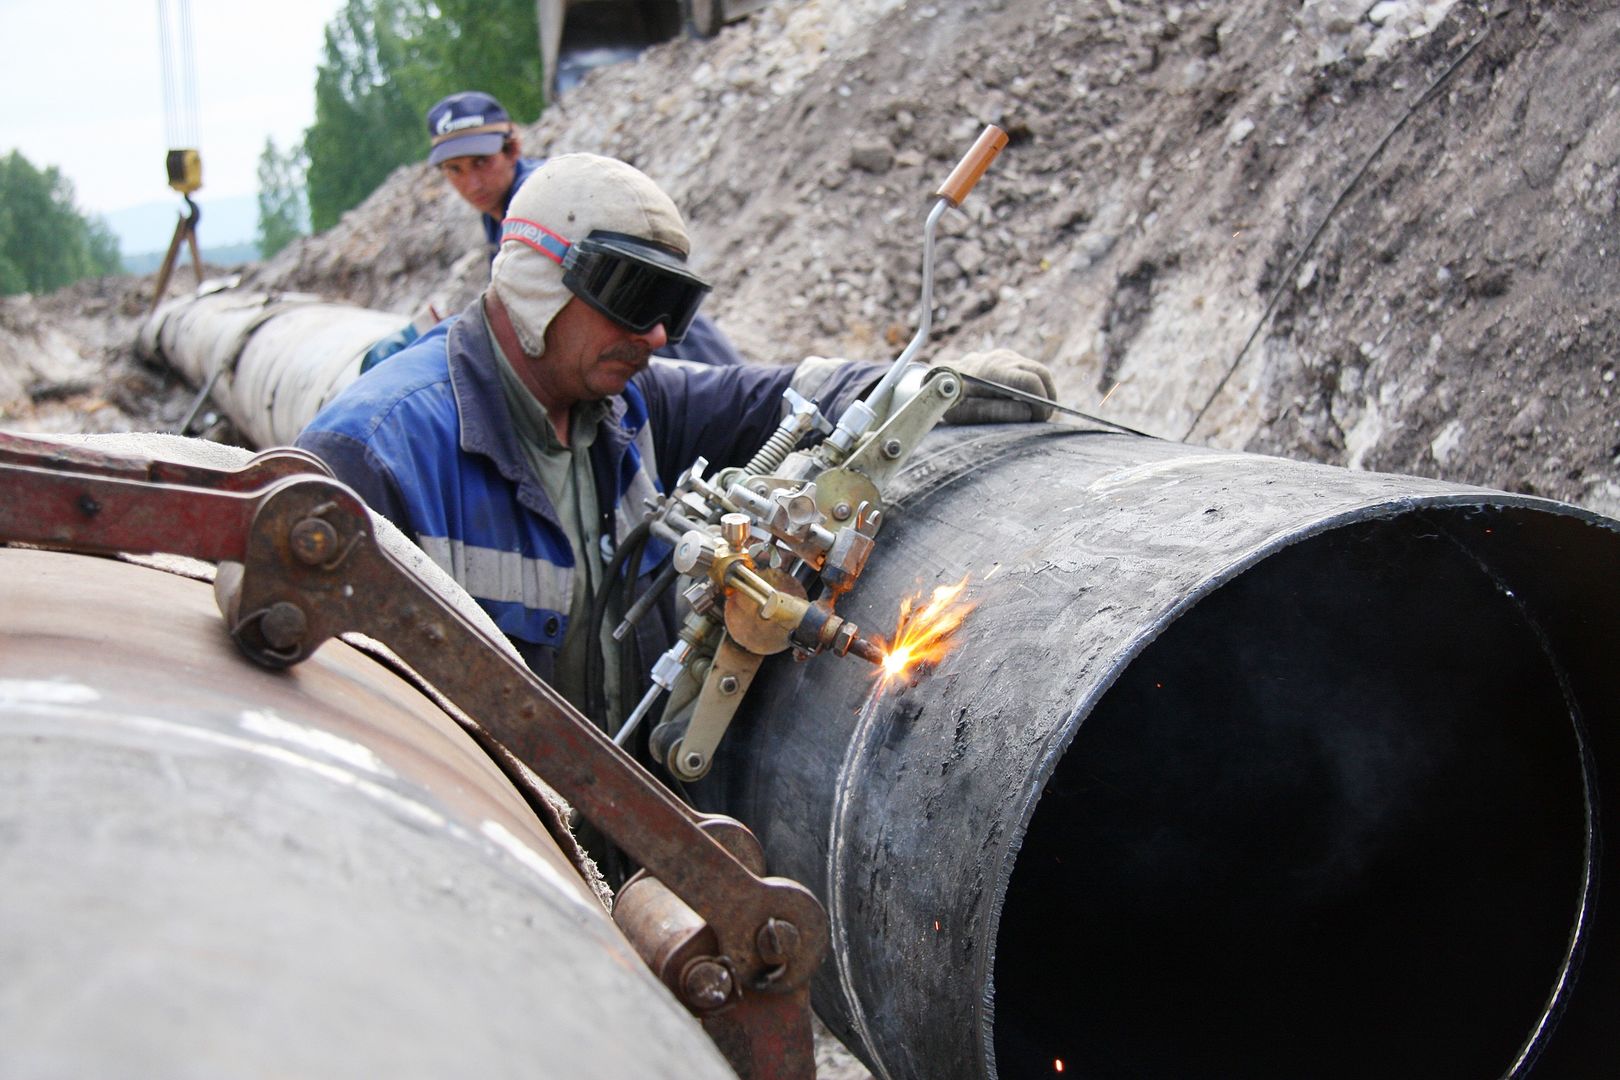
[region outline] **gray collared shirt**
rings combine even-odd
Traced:
[[[563,642],[558,653],[553,676],[554,688],[579,709],[585,710],[587,653],[585,630],[593,600],[605,574],[598,501],[589,451],[609,410],[604,400],[576,403],[570,414],[570,444],[564,446],[544,408],[525,385],[491,333],[502,389],[520,447],[551,503],[573,550],[576,565]],[[623,719],[617,645],[611,634],[618,612],[610,610],[602,628],[604,692],[611,727]]]

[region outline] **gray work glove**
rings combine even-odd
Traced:
[[[986,351],[969,353],[944,365],[967,375],[984,379],[1050,400],[1055,399],[1055,384],[1051,370],[1044,364],[1004,347]],[[1005,423],[1049,420],[1053,411],[1051,407],[997,394],[993,388],[964,380],[962,399],[944,414],[944,422],[955,424]]]

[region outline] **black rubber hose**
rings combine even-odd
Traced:
[[[643,522],[635,527],[618,547],[602,581],[592,598],[587,627],[589,633],[586,666],[586,712],[589,718],[611,734],[613,725],[608,716],[604,682],[605,676],[605,659],[601,643],[601,636],[613,592],[613,584],[628,564],[633,567],[624,585],[623,598],[629,599],[646,545],[651,536],[649,524]],[[620,682],[625,688],[634,684],[633,676],[631,682]],[[620,651],[621,658],[625,656],[625,650]]]

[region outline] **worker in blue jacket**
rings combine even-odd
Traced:
[[[544,161],[521,156],[521,137],[503,106],[492,95],[479,91],[462,91],[445,97],[428,111],[426,119],[432,143],[429,159],[465,201],[480,213],[482,224],[493,258],[500,245],[501,224],[517,190]],[[703,363],[726,365],[743,362],[732,343],[707,315],[697,314],[682,341],[671,342],[661,355]]]
[[[699,455],[717,467],[744,463],[777,428],[784,390],[792,386],[834,418],[878,380],[886,366],[811,358],[795,366],[714,366],[657,358],[688,330],[708,287],[687,269],[688,235],[674,203],[646,175],[615,159],[579,154],[554,157],[532,175],[513,199],[488,290],[473,303],[355,382],[319,413],[298,440],[447,570],[493,618],[535,672],[611,731],[644,691],[647,665],[668,647],[675,627],[673,606],[638,624],[637,637],[622,648],[611,636],[620,611],[594,621],[592,602],[619,589],[604,579],[613,555],[642,521],[645,498],[670,488]],[[1050,397],[1050,372],[1014,353],[999,350],[957,363],[987,378]],[[1022,419],[1044,419],[1049,411],[1007,400],[970,399],[957,406],[956,421],[1015,419],[1004,410],[1022,407]],[[649,547],[641,570],[650,576],[663,552]]]

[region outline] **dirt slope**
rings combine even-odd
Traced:
[[[941,234],[932,357],[1002,343],[1051,362],[1066,401],[1155,434],[1367,468],[1439,476],[1557,497],[1620,514],[1620,420],[1615,383],[1620,285],[1620,4],[1318,1],[1138,4],[1107,0],[782,0],[710,41],[676,41],[591,76],[525,134],[530,152],[598,151],[625,157],[655,175],[686,209],[715,290],[710,309],[748,354],[773,362],[817,354],[889,357],[916,327],[926,198],[987,121],[1004,126],[1013,141]],[[248,271],[251,285],[314,291],[408,314],[429,299],[451,309],[477,291],[485,270],[474,216],[428,168],[406,167],[334,229]],[[122,302],[111,285],[0,307],[0,335],[18,355],[76,340],[91,367],[117,356],[150,283],[128,281]],[[48,376],[0,382],[11,424],[73,402]]]

